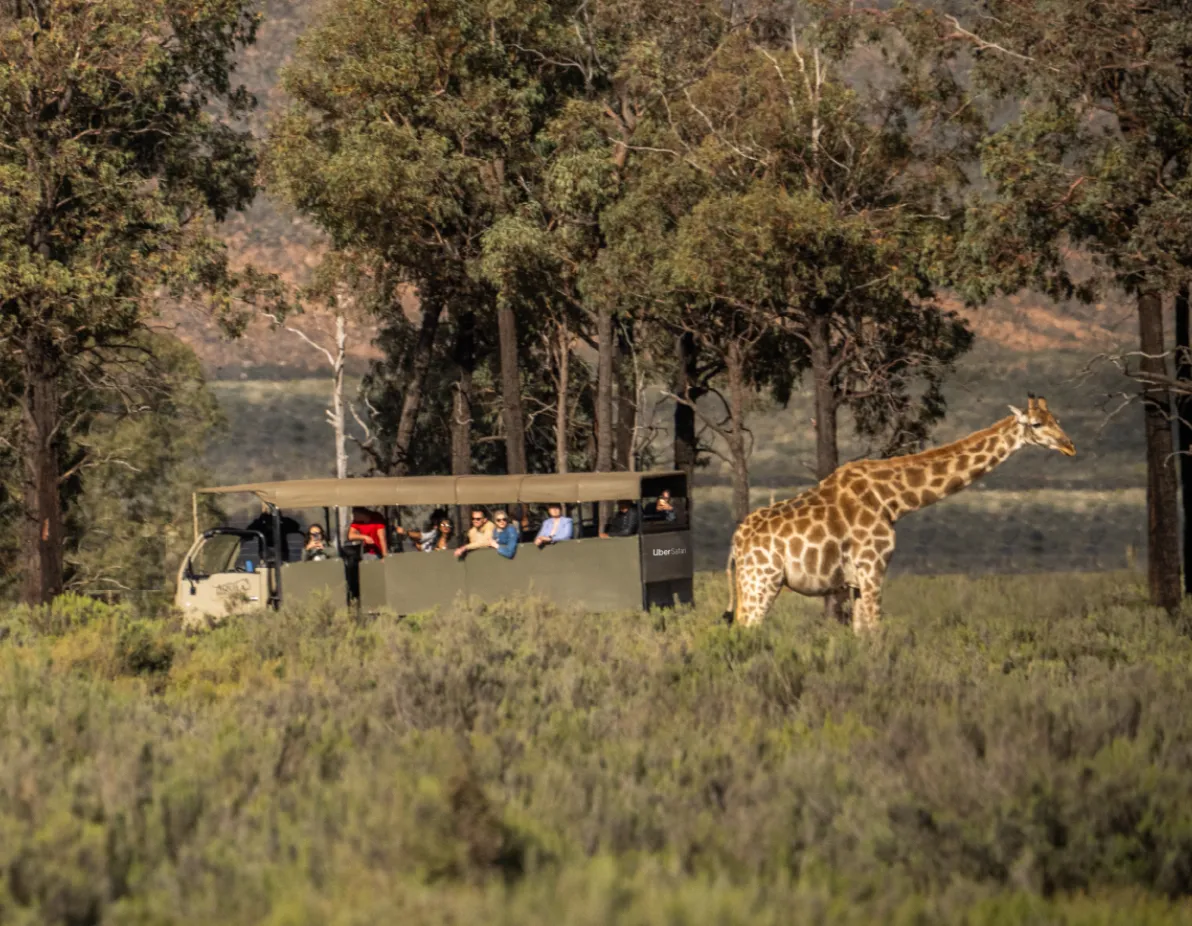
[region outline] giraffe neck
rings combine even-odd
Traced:
[[[900,491],[893,502],[894,518],[924,507],[964,489],[1006,460],[1023,445],[1014,416],[1009,416],[993,425],[954,442],[921,453],[890,459]]]

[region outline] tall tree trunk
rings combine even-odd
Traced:
[[[748,393],[744,368],[744,353],[738,341],[734,340],[729,346],[727,356],[727,373],[729,388],[729,409],[731,420],[731,430],[726,434],[732,471],[732,509],[734,521],[739,523],[750,513],[750,488],[745,429],[745,419]]]
[[[58,386],[55,375],[39,364],[35,352],[26,366],[22,413],[22,452],[24,471],[24,523],[22,553],[23,563],[22,600],[28,604],[46,603],[62,592],[64,581],[63,558],[64,532],[59,487],[59,461],[53,441],[60,415]]]
[[[830,324],[827,317],[821,317],[814,320],[811,332],[811,356],[814,391],[816,445],[816,478],[823,481],[839,466],[837,435],[837,401],[831,368]]]
[[[1184,595],[1192,594],[1192,395],[1182,394],[1176,399],[1177,421],[1177,440],[1183,519],[1183,561]],[[1178,290],[1175,301],[1176,344],[1177,354],[1176,377],[1188,389],[1192,389],[1192,311],[1189,302],[1189,288],[1185,282]]]
[[[1176,478],[1169,394],[1163,387],[1143,386],[1147,470],[1148,582],[1152,604],[1174,612],[1180,605],[1180,565]],[[1158,293],[1148,292],[1138,296],[1138,307],[1140,331],[1141,371],[1166,377],[1167,373],[1164,351],[1162,300]]]
[[[566,320],[560,321],[557,328],[558,378],[557,382],[558,390],[555,417],[556,463],[556,473],[568,473],[568,407],[569,385],[570,334]]]
[[[475,314],[469,311],[459,314],[453,356],[457,371],[457,377],[453,392],[451,428],[451,459],[452,475],[470,475],[472,469],[471,425],[472,421],[471,412],[474,394],[473,376],[475,367]],[[468,526],[467,511],[463,506],[456,506],[455,516],[457,536],[464,537]]]
[[[426,380],[433,358],[434,347],[442,309],[439,299],[423,301],[421,321],[415,351],[412,359],[410,380],[405,393],[394,444],[390,475],[405,476],[411,471],[409,455]]]
[[[698,357],[694,335],[689,332],[685,332],[676,338],[677,361],[674,394],[685,401],[675,401],[673,422],[673,446],[674,468],[687,473],[688,491],[690,496],[697,459],[697,443],[696,418],[694,410],[687,402],[697,402],[696,387],[696,365]]]
[[[336,334],[333,369],[332,423],[335,435],[336,475],[338,480],[347,478],[348,458],[346,442],[346,431],[344,393],[344,370],[347,337],[345,316],[340,312],[336,314]],[[336,508],[336,538],[345,539],[349,521],[349,510],[345,507]]]
[[[819,481],[826,478],[839,466],[839,457],[837,427],[837,398],[833,378],[830,336],[830,321],[826,315],[814,319],[811,331],[811,353],[815,414],[816,454],[816,476]],[[836,592],[825,596],[825,617],[840,622],[845,621],[845,605],[849,596],[847,592]]]
[[[632,356],[632,346],[624,326],[618,326],[617,336],[616,379],[616,421],[614,441],[616,464],[617,470],[630,471],[635,469],[633,455],[636,430],[636,415],[637,409],[636,380]]]
[[[595,415],[596,419],[596,447],[595,472],[608,472],[612,470],[614,445],[613,412],[613,396],[614,354],[615,350],[613,316],[610,308],[602,307],[598,310],[596,333],[598,353]],[[602,530],[610,511],[608,503],[603,501],[598,508],[598,528]]]
[[[470,310],[460,314],[457,320],[456,339],[453,352],[453,359],[458,372],[453,391],[451,430],[451,463],[453,475],[469,475],[472,468],[471,428],[472,420],[471,413],[473,398],[473,377],[475,366],[475,315]]]
[[[527,469],[523,410],[521,395],[520,372],[516,319],[513,309],[502,300],[497,308],[500,369],[503,408],[502,415],[505,432],[507,472],[511,474],[525,473]]]

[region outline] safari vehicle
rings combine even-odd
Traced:
[[[531,593],[591,612],[691,603],[693,564],[686,474],[667,472],[486,476],[326,479],[268,482],[201,489],[195,496],[195,541],[180,567],[175,603],[186,613],[217,618],[239,610],[313,600],[319,596],[374,612],[385,608],[402,615],[452,603],[457,595],[489,602],[518,593]],[[469,506],[500,507],[523,511],[551,503],[561,504],[575,524],[575,539],[538,548],[527,531],[513,560],[490,549],[473,550],[460,560],[447,550],[424,553],[403,542],[394,528],[416,508],[435,507],[456,511],[456,537],[462,537]],[[201,493],[254,495],[262,504],[262,514],[247,528],[221,527],[199,532],[197,495]],[[382,559],[360,559],[360,544],[338,536],[335,508],[366,507],[383,514],[390,554]],[[637,510],[640,529],[634,536],[599,538],[600,503],[630,499]],[[321,508],[320,524],[333,552],[329,559],[303,562],[304,536],[292,515]],[[671,498],[672,510],[664,514],[652,508],[664,493]]]

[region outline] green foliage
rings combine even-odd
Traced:
[[[971,24],[986,49],[975,57],[974,81],[989,94],[1022,102],[1019,114],[983,143],[981,163],[996,198],[974,198],[968,219],[960,281],[974,301],[1028,285],[1051,293],[1091,295],[1090,284],[1112,283],[1129,291],[1172,288],[1187,279],[1192,208],[1189,143],[1192,133],[1189,105],[1192,68],[1187,53],[1192,27],[1183,3],[1163,2],[1142,7],[1124,0],[1096,3],[1039,1],[1026,3],[995,2],[988,5],[988,15]],[[1096,260],[1097,280],[1075,281],[1063,250],[1069,243],[1088,250]]]
[[[530,600],[368,623],[326,607],[245,617],[197,638],[183,635],[174,622],[105,606],[66,604],[80,619],[18,616],[23,629],[0,644],[0,914],[6,922],[368,922],[399,914],[404,922],[774,922],[1038,923],[1185,922],[1192,849],[1188,699],[1192,643],[1163,613],[1146,608],[1132,576],[1033,579],[923,579],[892,582],[886,631],[870,642],[823,622],[814,603],[787,595],[766,624],[751,633],[718,624],[724,582],[701,579],[698,609],[582,618]]]
[[[207,390],[197,361],[190,349],[169,336],[156,335],[144,337],[153,379],[126,394],[127,405],[99,407],[84,437],[87,471],[69,520],[75,539],[68,552],[69,585],[90,591],[171,590],[181,559],[193,540],[191,492],[209,481],[202,460],[208,441],[223,419],[214,397]],[[218,517],[210,496],[200,498],[200,517],[205,525]]]
[[[248,132],[232,125],[253,103],[229,78],[236,52],[252,40],[258,20],[246,2],[195,3],[190,0],[107,0],[81,5],[64,0],[38,0],[0,5],[0,243],[0,338],[6,349],[0,368],[0,407],[19,425],[12,441],[24,472],[21,490],[25,595],[40,600],[62,590],[63,506],[80,492],[83,448],[96,404],[112,401],[147,364],[146,342],[141,339],[157,298],[191,292],[209,294],[219,314],[229,316],[239,283],[262,283],[257,274],[229,272],[224,249],[212,233],[210,224],[252,199],[256,164]]]

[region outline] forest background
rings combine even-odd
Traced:
[[[700,566],[718,564],[735,520],[751,507],[811,483],[843,458],[915,448],[987,425],[1032,391],[1048,395],[1082,452],[1077,466],[1025,454],[971,493],[907,522],[898,567],[918,571],[1042,570],[1128,566],[1144,549],[1146,467],[1136,385],[1106,358],[1137,345],[1136,289],[1093,244],[1053,260],[1088,229],[1003,214],[1011,238],[998,241],[973,216],[999,198],[998,130],[1024,124],[1016,95],[1031,78],[1004,70],[1032,56],[985,47],[968,27],[981,20],[982,6],[881,8],[856,16],[836,4],[488,4],[394,4],[267,3],[247,48],[228,32],[218,42],[235,69],[215,118],[250,154],[229,158],[222,201],[209,202],[213,250],[225,246],[218,271],[186,269],[190,291],[147,290],[122,337],[149,339],[148,366],[129,361],[128,345],[84,344],[94,363],[51,437],[61,518],[61,585],[133,594],[166,588],[189,535],[189,492],[196,484],[376,471],[392,473],[680,467],[694,470]],[[18,475],[24,405],[13,386],[1,549],[8,593],[36,598],[56,582],[28,588],[29,516],[30,483]],[[340,321],[349,456],[338,462],[327,416]],[[1168,325],[1179,280],[1164,278]],[[259,105],[235,95],[240,80]]]

